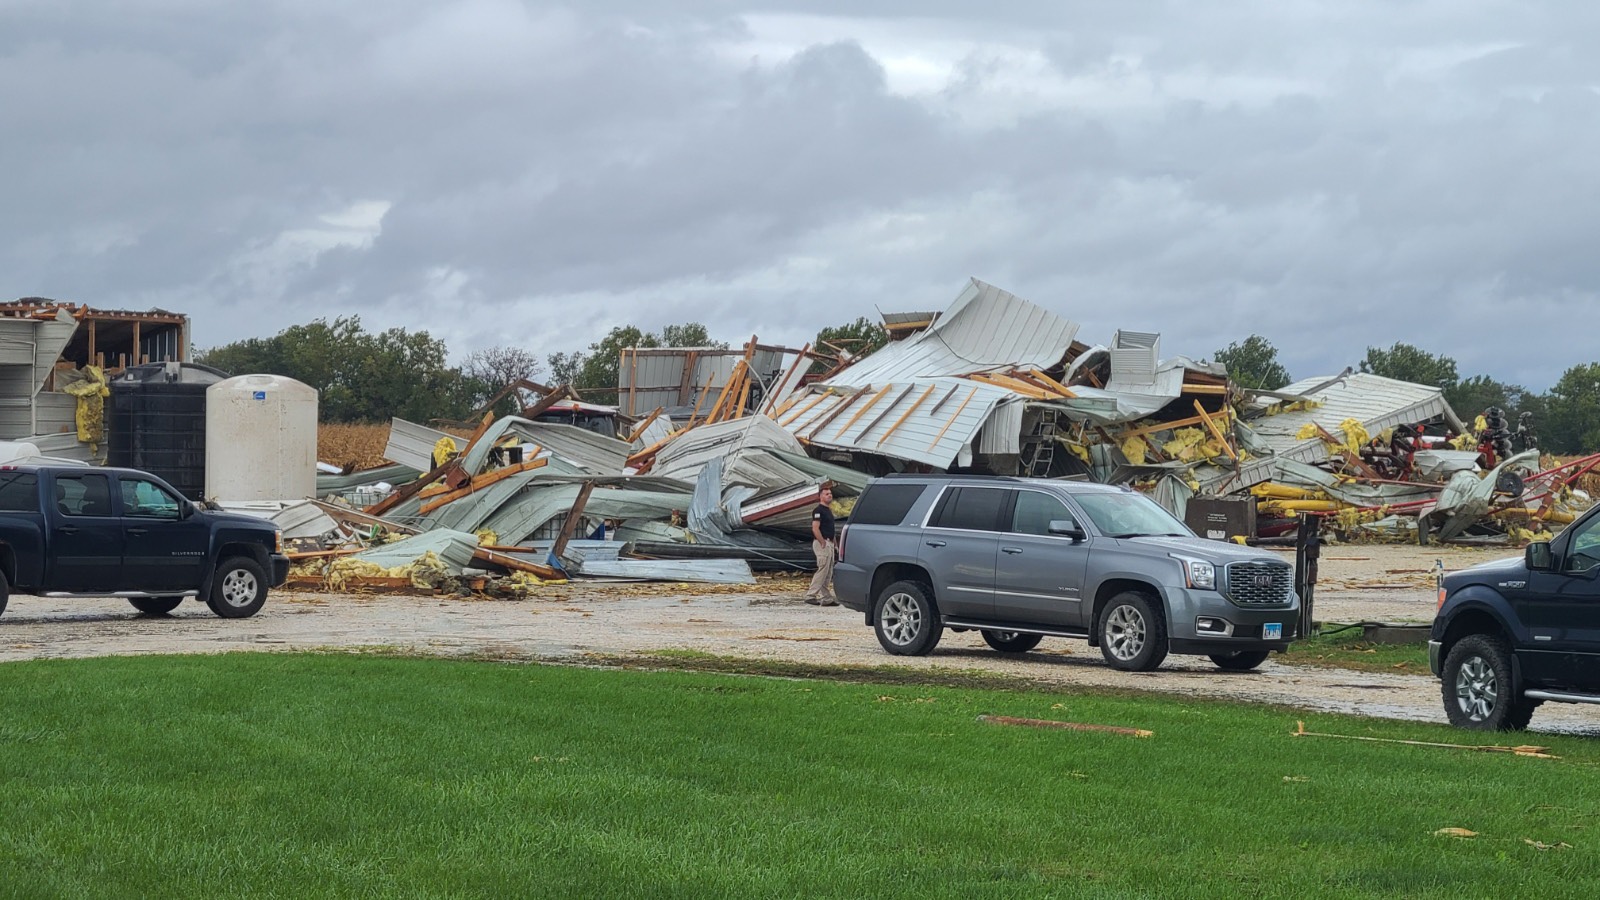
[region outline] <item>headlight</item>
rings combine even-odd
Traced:
[[[1183,567],[1186,579],[1187,586],[1199,589],[1216,590],[1215,566],[1210,562],[1200,560],[1175,557]]]
[[[275,552],[280,554],[284,552],[284,545],[283,534],[281,530],[275,532]]]

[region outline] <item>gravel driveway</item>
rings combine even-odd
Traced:
[[[802,582],[787,579],[740,593],[686,586],[597,585],[551,586],[537,600],[501,601],[299,593],[274,595],[260,615],[244,620],[219,620],[200,603],[186,603],[169,617],[143,617],[119,600],[65,600],[15,596],[0,622],[0,661],[133,654],[388,647],[442,655],[485,654],[515,658],[581,662],[587,654],[625,654],[676,648],[723,655],[836,665],[893,665],[1003,673],[1061,685],[1117,687],[1272,703],[1312,710],[1444,722],[1437,681],[1423,674],[1372,674],[1267,663],[1252,673],[1223,673],[1202,657],[1170,657],[1157,673],[1114,672],[1083,642],[1049,638],[1035,652],[1006,658],[990,650],[976,633],[947,634],[935,653],[925,658],[891,657],[882,651],[860,615],[841,608],[808,607],[799,598]],[[1318,621],[1429,622],[1435,607],[1431,568],[1437,558],[1453,569],[1509,554],[1504,550],[1386,546],[1325,547],[1315,609]],[[1600,735],[1600,707],[1546,704],[1535,715],[1533,729]]]

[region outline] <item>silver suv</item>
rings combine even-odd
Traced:
[[[1031,650],[1047,635],[1086,639],[1115,668],[1140,672],[1156,669],[1169,653],[1205,655],[1223,669],[1248,670],[1258,666],[1272,650],[1284,651],[1296,633],[1300,609],[1290,566],[1268,551],[1197,538],[1183,523],[1143,495],[1124,488],[1088,483],[1002,477],[892,476],[872,482],[858,500],[843,533],[834,584],[842,604],[863,614],[888,653],[919,656],[933,650],[945,630],[979,630],[991,648],[1009,653]]]

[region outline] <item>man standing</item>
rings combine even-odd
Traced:
[[[833,497],[831,485],[824,483],[820,488],[819,505],[813,510],[812,523],[813,548],[817,565],[816,572],[805,595],[805,602],[812,605],[837,606],[832,586],[833,571],[837,556],[835,519],[831,507]]]

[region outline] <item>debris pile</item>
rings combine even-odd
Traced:
[[[1303,516],[1321,517],[1341,539],[1428,541],[1484,536],[1522,541],[1571,521],[1587,497],[1574,486],[1600,464],[1600,455],[1558,464],[1542,463],[1530,421],[1487,409],[1469,425],[1451,409],[1440,389],[1348,370],[1270,391],[1244,389],[1218,363],[1163,354],[1161,334],[1120,330],[1102,345],[1079,341],[1079,325],[993,286],[973,279],[944,311],[886,314],[887,346],[858,357],[839,347],[788,349],[750,341],[741,348],[639,348],[621,352],[617,407],[588,404],[570,387],[514,382],[485,408],[509,396],[534,399],[519,415],[448,424],[461,433],[395,419],[380,468],[319,477],[320,500],[279,514],[305,568],[296,571],[330,585],[386,579],[437,585],[499,573],[526,579],[588,578],[750,583],[753,572],[810,570],[810,516],[825,483],[834,487],[835,514],[844,519],[871,478],[895,472],[959,472],[1093,480],[1145,491],[1204,536],[1268,542],[1292,533]]]

